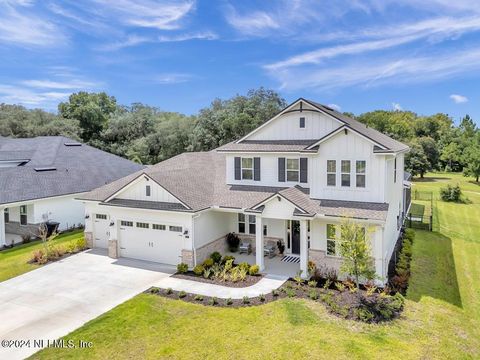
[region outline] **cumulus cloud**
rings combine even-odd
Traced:
[[[457,104],[465,103],[468,102],[468,98],[465,96],[457,94],[451,94],[450,97],[450,99],[454,101]]]

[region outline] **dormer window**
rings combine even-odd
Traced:
[[[305,117],[300,117],[299,122],[299,127],[303,129],[305,128]]]
[[[150,185],[146,185],[146,196],[149,197],[151,196],[151,189]]]

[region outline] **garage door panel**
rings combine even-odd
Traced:
[[[153,229],[151,224],[149,224],[149,229],[137,227],[135,222],[134,226],[130,226],[120,227],[120,252],[121,256],[175,265],[180,263],[183,238],[182,233],[168,230],[168,226],[163,230]]]

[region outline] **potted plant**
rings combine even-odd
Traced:
[[[279,251],[279,255],[282,257],[283,257],[285,249],[285,245],[282,240],[278,240],[277,242],[277,246]]]
[[[228,235],[227,233],[226,239],[228,247],[231,252],[235,252],[238,251],[239,246],[240,242],[240,238],[235,234],[233,233],[229,233]]]

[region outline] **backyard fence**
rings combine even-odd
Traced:
[[[432,231],[434,226],[434,196],[433,192],[414,190],[411,194],[412,201],[409,212],[406,218],[405,225],[410,228],[420,229],[425,230]]]

